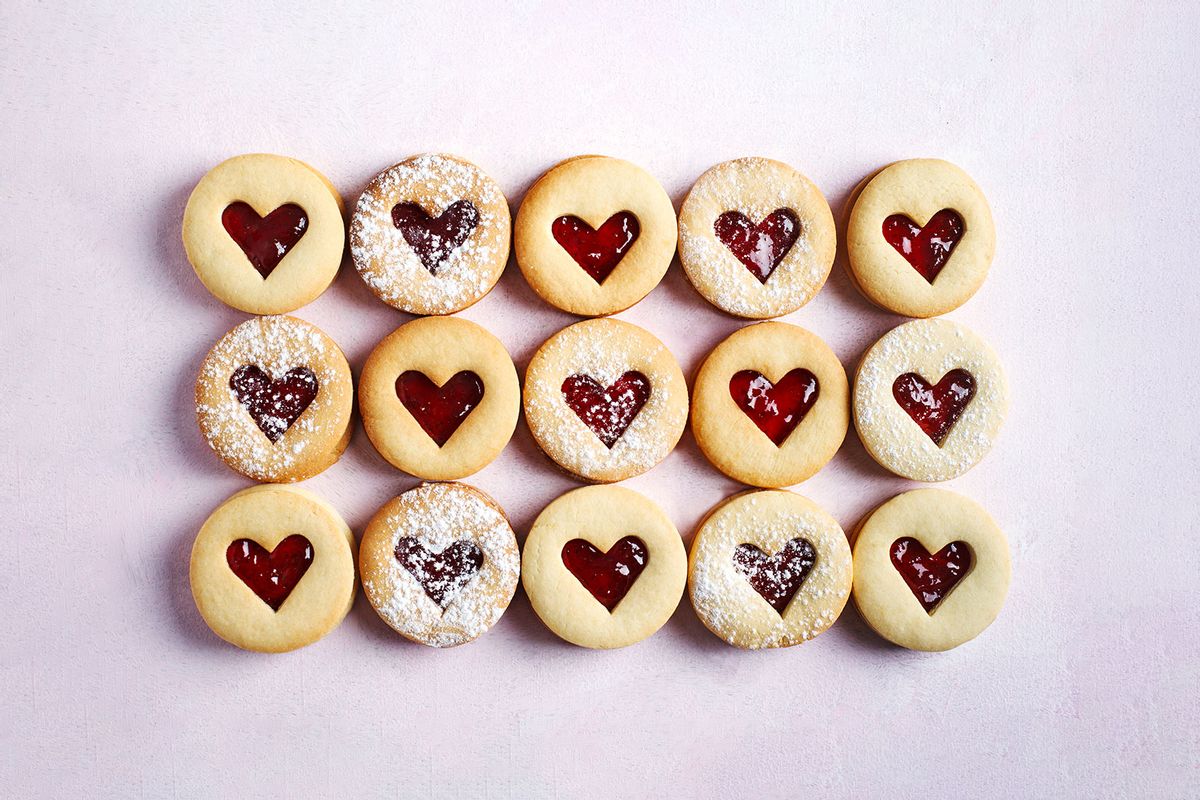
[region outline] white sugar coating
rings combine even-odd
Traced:
[[[488,293],[497,280],[506,260],[510,224],[506,200],[496,183],[474,165],[444,155],[430,154],[413,157],[382,172],[371,182],[358,201],[350,226],[350,249],[357,270],[376,295],[389,304],[414,313],[447,314],[463,309]],[[477,225],[464,242],[447,256],[432,276],[394,223],[391,211],[398,204],[415,201],[431,216],[440,216],[451,204],[461,200],[471,201],[480,215]]]
[[[898,474],[917,480],[936,481],[957,477],[975,465],[990,450],[1008,409],[1008,388],[997,356],[981,338],[960,324],[945,319],[926,319],[904,323],[883,336],[864,356],[855,381],[853,398],[856,427],[865,447],[881,465]],[[954,369],[964,369],[975,378],[975,393],[939,447],[894,399],[893,385],[898,377],[912,371],[933,385]]]
[[[364,563],[363,586],[375,609],[388,624],[403,635],[434,647],[452,647],[474,640],[491,628],[505,611],[515,591],[520,573],[520,557],[514,533],[503,513],[482,493],[458,483],[426,483],[401,495],[382,520],[372,520],[371,528],[382,523],[386,538],[378,548],[372,548],[374,555],[370,570]],[[431,553],[439,553],[460,540],[473,541],[483,553],[483,562],[478,572],[448,599],[445,611],[428,596],[418,579],[393,556],[397,541],[411,536]]]
[[[345,402],[350,380],[349,369],[339,349],[322,331],[303,321],[291,316],[272,316],[250,319],[228,332],[206,356],[196,382],[197,420],[210,446],[231,467],[255,480],[275,481],[312,461],[326,459],[345,430],[349,415],[349,404]],[[246,365],[258,366],[274,381],[293,369],[307,367],[317,379],[317,394],[309,406],[274,444],[267,438],[229,384],[234,372]]]

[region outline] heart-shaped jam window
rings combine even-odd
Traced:
[[[790,208],[778,208],[756,225],[743,213],[736,211],[728,211],[717,217],[714,223],[714,231],[717,238],[725,244],[759,282],[764,284],[795,243],[801,231],[800,220]]]
[[[562,551],[562,558],[565,566],[594,597],[611,613],[626,595],[646,566],[649,554],[644,542],[638,537],[630,535],[619,540],[606,552],[601,551],[589,541],[582,539],[574,539],[565,544]]]
[[[395,205],[392,210],[393,223],[427,270],[434,275],[452,253],[464,243],[479,223],[480,215],[476,207],[469,200],[459,200],[449,205],[438,217],[433,217],[418,203],[408,202]]]
[[[416,538],[404,537],[398,541],[394,552],[396,560],[416,579],[430,599],[444,611],[457,595],[473,578],[483,565],[484,554],[477,544],[469,540],[459,540],[438,552],[430,552]]]
[[[782,446],[784,442],[815,404],[819,395],[819,384],[815,375],[807,369],[798,368],[790,370],[779,382],[773,384],[759,372],[752,370],[742,370],[732,376],[729,386],[731,396],[740,409],[778,446]]]
[[[976,384],[972,374],[963,369],[954,369],[944,375],[936,385],[932,385],[917,373],[906,373],[899,376],[893,384],[893,395],[897,402],[932,440],[940,447],[951,429],[969,404],[975,392]]]
[[[317,396],[319,388],[316,376],[311,369],[304,367],[293,368],[279,378],[271,379],[258,365],[244,365],[236,370],[230,377],[229,385],[238,400],[246,409],[259,428],[274,445],[304,412]]]
[[[237,201],[227,207],[222,214],[222,223],[229,236],[238,244],[252,265],[264,279],[268,278],[284,257],[299,241],[307,231],[308,223],[305,211],[297,204],[284,204],[262,218],[248,203]]]
[[[636,241],[640,233],[640,223],[632,212],[622,211],[612,215],[597,229],[591,228],[584,220],[572,215],[561,216],[552,222],[552,236],[598,284],[602,284]]]
[[[314,558],[313,547],[307,538],[299,534],[293,534],[283,539],[271,552],[251,539],[239,539],[232,542],[226,550],[226,560],[231,571],[251,589],[260,599],[274,610],[278,611],[309,568]]]
[[[956,541],[946,545],[935,554],[930,554],[916,538],[905,537],[897,540],[891,546],[890,554],[893,565],[927,613],[931,614],[970,569],[972,562],[972,554],[966,542]]]
[[[590,376],[579,374],[570,376],[563,382],[561,390],[567,404],[576,415],[590,428],[606,447],[612,448],[629,426],[650,397],[651,387],[649,379],[638,371],[627,371],[606,389]]]
[[[744,576],[754,590],[782,616],[788,605],[815,565],[816,553],[811,543],[801,537],[789,541],[779,552],[769,556],[754,544],[744,543],[737,546],[733,553],[734,568]]]
[[[396,392],[401,402],[422,428],[439,447],[443,446],[453,435],[469,414],[481,401],[484,394],[484,384],[476,373],[463,370],[454,375],[440,388],[423,373],[410,369],[401,374],[396,381]]]
[[[962,238],[965,228],[962,216],[952,209],[941,209],[922,227],[905,215],[895,214],[885,218],[883,225],[883,235],[886,241],[893,246],[928,283],[932,284],[949,259],[955,247]]]

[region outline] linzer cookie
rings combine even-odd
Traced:
[[[412,157],[380,173],[368,186],[358,201],[350,226],[350,246],[354,264],[365,282],[380,299],[399,310],[420,315],[442,315],[455,313],[477,302],[493,288],[507,263],[511,233],[511,221],[507,202],[498,185],[475,165],[450,155],[428,154]]]
[[[252,318],[229,331],[205,357],[195,384],[196,413],[199,427],[209,445],[231,469],[259,481],[294,482],[316,475],[337,461],[349,442],[353,394],[351,372],[342,351],[329,337],[313,325],[291,316]]]
[[[763,158],[742,158],[714,166],[700,177],[684,200],[679,217],[679,256],[689,280],[709,302],[731,315],[757,319],[776,317],[797,310],[816,295],[830,274],[836,251],[836,231],[832,213],[822,193],[809,179],[786,164]]]

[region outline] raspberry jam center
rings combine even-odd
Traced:
[[[900,375],[893,384],[893,395],[897,402],[932,440],[940,447],[948,434],[972,399],[976,389],[975,378],[964,369],[956,369],[946,373],[936,385],[931,385],[920,374],[908,373]]]
[[[899,252],[931,285],[946,264],[965,231],[965,226],[961,215],[951,209],[942,209],[935,214],[924,227],[920,227],[907,216],[900,214],[891,215],[883,221],[883,238]]]
[[[752,370],[742,370],[732,376],[729,386],[731,396],[738,406],[777,446],[781,446],[815,404],[819,395],[819,386],[816,376],[806,369],[797,368],[790,371],[777,383],[773,384],[759,372]]]
[[[304,412],[317,396],[319,388],[317,379],[312,370],[306,367],[293,368],[279,378],[272,380],[258,365],[242,365],[231,375],[229,385],[239,402],[248,412],[259,428],[274,445]]]
[[[644,569],[648,561],[648,550],[641,539],[631,535],[618,540],[607,553],[601,551],[589,541],[582,539],[574,539],[565,544],[562,551],[562,558],[565,566],[594,597],[611,613],[626,595]]]
[[[552,236],[598,284],[602,284],[636,241],[640,233],[640,224],[633,212],[621,211],[611,216],[597,229],[592,229],[584,220],[572,215],[561,216],[552,222]]]
[[[282,540],[273,551],[268,551],[252,539],[239,539],[232,542],[226,550],[226,559],[231,571],[251,589],[261,600],[277,612],[309,568],[314,558],[313,547],[307,538],[299,534],[293,534]]]
[[[776,555],[768,556],[758,547],[749,543],[740,544],[734,549],[733,560],[735,569],[744,576],[754,590],[782,616],[788,605],[815,565],[816,553],[811,543],[801,537],[790,540]]]
[[[795,243],[801,231],[801,226],[797,216],[790,208],[778,208],[756,225],[744,214],[738,211],[728,211],[717,217],[714,223],[714,233],[732,252],[759,282],[764,284]]]
[[[638,371],[627,371],[610,386],[604,388],[591,376],[579,374],[569,376],[563,383],[561,389],[568,406],[595,434],[610,450],[624,433],[650,397],[651,387],[649,379]]]
[[[307,231],[308,223],[305,211],[297,204],[287,204],[277,208],[262,218],[248,203],[237,201],[227,206],[222,215],[222,224],[229,235],[240,247],[252,265],[264,279],[268,278],[284,257],[299,241]]]
[[[432,217],[421,205],[411,202],[396,204],[392,210],[393,223],[427,270],[434,276],[444,263],[467,239],[480,222],[480,215],[476,207],[468,200],[459,200],[449,205],[438,217]]]
[[[396,382],[396,392],[403,405],[435,443],[441,448],[449,440],[473,409],[479,405],[484,394],[483,382],[476,373],[469,371],[460,371],[450,378],[443,386],[439,387],[424,374],[413,369],[400,374]]]
[[[397,542],[394,553],[398,563],[414,577],[431,600],[444,610],[481,569],[485,555],[475,542],[468,540],[459,540],[439,552],[430,552],[416,538],[404,537]]]
[[[927,613],[931,614],[970,569],[972,562],[971,552],[966,542],[958,541],[950,543],[934,554],[930,554],[917,539],[909,537],[897,539],[891,546],[890,554],[893,565]]]

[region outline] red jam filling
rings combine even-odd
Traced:
[[[717,238],[726,245],[760,283],[765,283],[778,265],[788,253],[800,234],[801,226],[798,217],[791,209],[778,208],[756,225],[743,213],[736,211],[728,211],[720,215],[714,222],[714,231]]]
[[[806,369],[797,368],[790,371],[777,383],[773,384],[759,372],[752,370],[743,370],[733,374],[729,385],[731,396],[740,409],[778,446],[782,446],[784,442],[815,404],[819,395],[819,386],[816,376]]]
[[[294,247],[307,231],[308,223],[305,211],[297,204],[287,204],[277,208],[263,218],[248,204],[238,200],[227,207],[222,214],[222,223],[229,236],[238,244],[254,268],[266,279],[290,250]]]
[[[753,589],[782,616],[794,596],[815,565],[816,553],[811,543],[801,537],[790,540],[778,553],[769,557],[755,545],[748,543],[739,544],[734,550],[733,559],[735,569],[747,579]]]
[[[582,219],[569,215],[558,217],[552,224],[552,233],[555,239],[590,276],[599,284],[603,283],[638,238],[641,224],[632,212],[622,211],[611,216],[597,229],[593,229]]]
[[[404,537],[398,541],[394,552],[396,560],[416,579],[430,599],[444,610],[471,580],[483,565],[484,553],[472,540],[459,540],[437,553],[430,552],[416,538]]]
[[[562,558],[565,566],[594,597],[611,612],[616,608],[643,571],[648,561],[648,551],[643,541],[635,536],[626,536],[615,543],[606,554],[585,539],[574,539],[565,544],[562,551]]]
[[[317,396],[319,388],[317,379],[312,370],[306,367],[293,368],[279,378],[273,380],[257,365],[244,365],[236,370],[230,377],[229,385],[240,403],[245,407],[259,428],[274,445],[304,412]]]
[[[965,230],[963,218],[953,209],[942,209],[935,214],[923,228],[917,225],[907,216],[900,214],[891,215],[885,219],[882,227],[884,239],[895,248],[931,285],[949,259]]]
[[[458,200],[450,205],[437,217],[430,216],[420,204],[410,202],[397,204],[392,210],[393,223],[429,272],[434,275],[450,255],[464,243],[479,223],[480,215],[475,206],[468,200]]]
[[[567,404],[610,450],[632,422],[650,397],[651,386],[648,378],[638,371],[628,371],[606,389],[590,376],[578,374],[570,376],[563,382],[561,389]]]
[[[930,615],[971,568],[972,560],[971,552],[966,542],[958,541],[950,543],[934,554],[930,554],[919,541],[909,536],[895,540],[890,549],[891,561],[923,608]]]
[[[893,384],[893,394],[897,402],[933,441],[940,446],[973,397],[976,387],[974,377],[964,369],[956,369],[949,372],[935,385],[931,385],[921,376],[915,373],[906,373],[898,377]]]
[[[231,571],[251,589],[260,599],[277,612],[311,565],[314,555],[313,547],[307,538],[299,534],[293,534],[282,540],[273,551],[268,551],[255,541],[248,539],[238,539],[229,545],[226,552],[226,559]]]
[[[439,447],[443,446],[453,435],[473,409],[479,405],[484,394],[483,382],[476,373],[469,371],[460,371],[453,376],[441,387],[436,386],[424,373],[410,369],[401,374],[396,381],[396,392],[401,402],[422,428]]]

